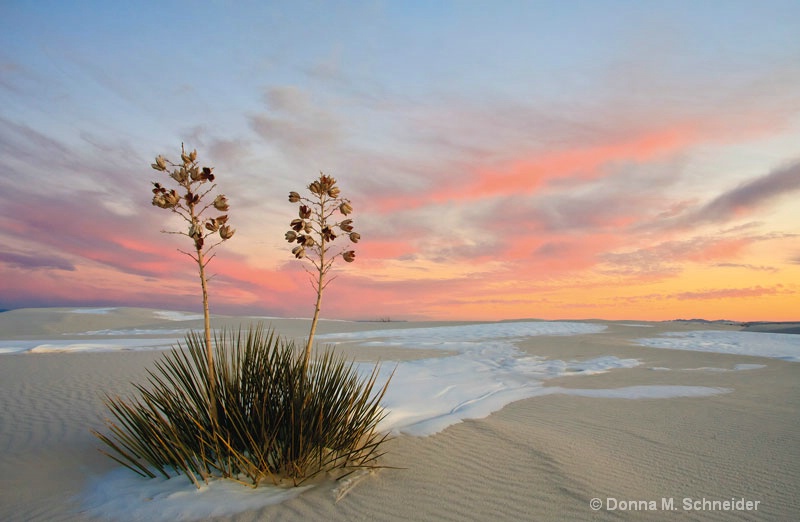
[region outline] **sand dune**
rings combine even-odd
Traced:
[[[529,397],[499,405],[490,415],[459,419],[430,435],[400,433],[390,442],[384,464],[404,469],[384,469],[353,479],[353,485],[323,481],[291,500],[241,511],[223,509],[213,520],[663,520],[662,499],[672,499],[675,510],[687,520],[794,520],[800,515],[800,363],[771,357],[647,347],[636,340],[671,332],[711,331],[736,333],[737,326],[672,323],[591,322],[602,327],[585,333],[550,335],[518,333],[505,339],[503,324],[471,329],[487,337],[461,345],[445,343],[462,330],[417,331],[418,335],[397,333],[401,330],[475,325],[444,323],[363,323],[325,321],[319,333],[356,359],[404,361],[413,368],[432,373],[434,358],[460,369],[460,364],[476,364],[506,391],[516,389]],[[144,520],[134,507],[126,511],[93,503],[91,493],[120,467],[97,452],[98,444],[88,429],[102,427],[104,392],[127,393],[131,381],[140,382],[160,351],[131,348],[40,353],[23,350],[0,354],[0,467],[0,520]],[[125,338],[149,339],[179,337],[182,328],[199,326],[195,317],[135,309],[87,310],[46,309],[0,313],[0,347],[67,345],[83,338],[85,345],[108,345]],[[759,501],[757,510],[686,510],[684,498],[690,502],[744,500]],[[170,505],[177,510],[170,520],[197,518],[190,507],[192,495],[204,495],[190,488]],[[285,334],[302,338],[307,321],[271,320]],[[719,390],[697,397],[675,397],[664,390]],[[637,361],[595,372],[599,361]],[[475,391],[455,380],[460,392],[454,399],[460,403]],[[633,390],[651,390],[657,398],[636,399]],[[250,319],[218,318],[217,324],[237,325]],[[604,502],[599,512],[589,508],[593,497]],[[509,342],[515,351],[497,359],[497,350],[508,349]],[[467,350],[491,347],[481,356]],[[633,510],[650,506],[653,501],[659,511]],[[384,333],[347,335],[376,329]],[[408,390],[400,379],[398,394]]]

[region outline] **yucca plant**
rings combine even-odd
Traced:
[[[185,231],[170,232],[190,237],[195,251],[185,253],[197,263],[203,293],[204,333],[188,332],[183,347],[180,343],[156,363],[145,384],[134,384],[135,394],[128,398],[106,395],[105,402],[112,416],[104,422],[111,433],[91,432],[105,444],[105,454],[143,477],[186,475],[196,486],[212,477],[223,477],[256,486],[265,479],[278,484],[284,477],[296,485],[322,472],[376,466],[388,434],[376,431],[385,414],[380,406],[389,382],[375,390],[379,365],[364,379],[353,364],[329,350],[311,362],[310,351],[324,289],[333,260],[340,256],[350,263],[355,258],[352,251],[329,252],[329,242],[336,238],[333,227],[349,234],[351,243],[359,240],[350,220],[336,221],[331,218],[335,210],[346,216],[353,210],[348,201],[340,198],[334,179],[323,175],[309,187],[317,199],[313,210],[302,205],[300,212],[304,234],[298,243],[313,254],[318,269],[316,310],[305,352],[259,325],[246,331],[223,331],[212,337],[209,318],[206,267],[212,249],[233,235],[226,214],[210,217],[205,212],[227,212],[229,203],[223,194],[203,203],[215,187],[212,168],[197,166],[197,152],[186,153],[182,146],[181,163],[175,164],[159,155],[152,167],[167,174],[180,186],[183,194],[154,182],[152,204],[180,215],[188,223]],[[321,236],[317,244],[310,234],[316,230]]]
[[[377,425],[385,415],[380,404],[389,382],[374,390],[379,371],[378,364],[367,378],[361,377],[353,364],[329,350],[306,367],[305,357],[292,343],[259,326],[245,331],[217,333],[214,340],[216,364],[212,370],[205,355],[205,340],[193,331],[186,336],[186,350],[179,345],[168,352],[149,374],[147,385],[134,385],[139,398],[107,396],[105,401],[114,418],[105,420],[111,434],[92,431],[108,448],[105,454],[144,477],[186,475],[196,486],[212,477],[224,477],[255,486],[266,479],[276,483],[287,477],[295,486],[321,472],[376,467],[388,434],[377,432]],[[212,387],[217,390],[217,420],[208,411],[207,393]]]

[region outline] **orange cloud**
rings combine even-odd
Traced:
[[[733,238],[729,239],[720,239],[701,246],[699,250],[689,253],[686,257],[687,260],[702,262],[706,262],[718,260],[724,260],[735,259],[739,254],[743,252],[748,245],[752,244],[753,240],[746,238]]]

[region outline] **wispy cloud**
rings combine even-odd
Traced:
[[[687,268],[686,263],[719,264],[714,261],[734,258],[749,245],[759,240],[757,236],[724,236],[698,236],[690,239],[666,241],[642,248],[619,252],[607,252],[600,255],[601,260],[609,265],[604,272],[627,275],[664,277],[677,275]]]
[[[723,221],[746,214],[758,206],[763,205],[776,198],[789,196],[792,192],[800,190],[800,162],[796,162],[790,165],[773,171],[765,175],[744,183],[720,195],[692,214],[691,220],[703,222],[708,221],[718,222]]]
[[[313,105],[308,93],[294,86],[270,87],[265,94],[268,111],[252,115],[249,120],[251,128],[267,143],[301,154],[307,154],[313,151],[330,147],[337,144],[342,138],[342,126],[337,117],[330,111]]]
[[[682,292],[674,294],[673,297],[679,300],[705,300],[728,299],[740,299],[764,296],[767,295],[773,295],[786,292],[786,289],[781,285],[777,285],[770,287],[765,287],[759,286],[739,288],[727,288]]]
[[[723,268],[740,268],[748,270],[757,271],[770,272],[774,273],[779,271],[779,269],[773,266],[755,265],[751,264],[735,263],[717,263],[713,266]]]
[[[67,271],[73,271],[76,269],[74,264],[61,256],[53,255],[35,255],[22,253],[6,252],[0,252],[0,264],[5,264],[22,269],[53,269]]]
[[[758,297],[781,295],[792,295],[794,291],[781,284],[766,286],[759,285],[743,287],[708,288],[682,292],[657,292],[653,293],[619,296],[610,299],[616,302],[638,305],[649,302],[683,301],[734,300],[745,300]]]
[[[800,189],[800,162],[794,162],[784,167],[773,170],[767,174],[752,179],[724,192],[701,206],[692,208],[686,205],[678,209],[665,219],[651,225],[658,228],[687,228],[710,223],[724,224],[753,214],[757,209],[782,198],[786,198]]]

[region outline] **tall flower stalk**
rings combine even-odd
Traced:
[[[297,192],[289,192],[289,202],[299,204],[298,217],[292,220],[290,224],[291,229],[284,236],[289,243],[297,243],[292,252],[297,259],[306,260],[312,265],[313,271],[306,268],[311,276],[311,282],[316,292],[315,308],[304,356],[304,367],[307,367],[320,312],[323,292],[332,279],[330,272],[335,260],[340,257],[347,263],[355,261],[355,251],[346,248],[335,249],[332,244],[337,238],[344,236],[352,243],[357,243],[360,239],[360,235],[354,231],[352,219],[346,218],[353,210],[350,201],[340,196],[340,190],[337,186],[335,178],[320,173],[319,178],[313,181],[307,188],[310,194],[306,197]]]
[[[211,200],[211,194],[216,189],[215,176],[211,167],[200,167],[197,161],[197,150],[187,153],[182,144],[181,151],[181,163],[175,163],[159,155],[151,166],[155,170],[166,173],[178,186],[178,190],[164,187],[160,182],[154,182],[152,205],[171,211],[180,216],[186,223],[186,227],[179,231],[161,231],[166,233],[183,235],[189,237],[194,247],[193,251],[178,250],[191,258],[197,264],[202,290],[204,321],[204,338],[209,377],[208,401],[211,418],[216,424],[217,412],[214,360],[211,337],[206,268],[215,254],[211,253],[218,245],[231,238],[235,231],[228,223],[229,202],[224,194],[217,195]],[[212,217],[206,214],[217,211],[223,213]]]

